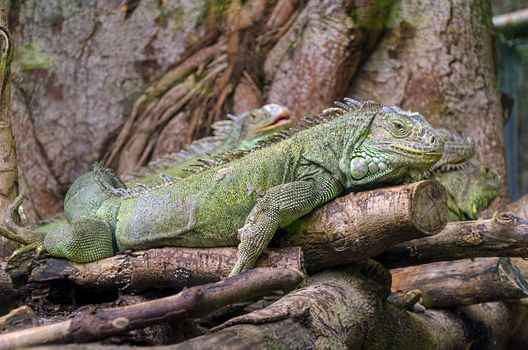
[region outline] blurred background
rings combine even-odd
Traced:
[[[518,199],[522,194],[528,193],[528,154],[524,150],[528,149],[528,79],[528,1],[520,0],[493,1],[494,24],[499,35],[497,45],[499,68],[499,89],[509,95],[511,104],[510,117],[505,126],[505,142],[507,158],[510,192],[512,200]]]

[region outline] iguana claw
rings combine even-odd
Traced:
[[[36,251],[38,258],[45,250],[43,242],[45,234],[31,230],[29,221],[26,216],[22,207],[21,206],[26,197],[25,195],[21,194],[7,207],[5,227],[0,226],[0,235],[10,240],[23,244],[24,246],[14,251],[10,257],[11,260],[19,256],[32,250]]]

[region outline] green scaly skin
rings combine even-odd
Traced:
[[[276,104],[268,104],[259,108],[248,111],[237,116],[228,115],[229,119],[216,122],[212,125],[214,135],[194,141],[182,150],[168,155],[145,166],[132,173],[123,175],[122,178],[129,187],[137,184],[151,184],[159,181],[161,176],[184,178],[192,174],[188,168],[200,158],[209,158],[213,155],[238,149],[247,150],[275,133],[291,128],[290,112],[287,108]],[[38,225],[34,229],[40,232],[47,233],[64,224],[65,218],[57,218],[43,224]]]
[[[492,169],[475,161],[469,161],[464,166],[446,171],[434,171],[434,178],[442,184],[446,188],[448,195],[448,221],[453,221],[474,220],[478,218],[479,213],[489,205],[492,200],[500,194],[501,188],[501,180],[498,174]]]
[[[273,236],[277,229],[285,226],[319,206],[344,193],[389,183],[396,183],[408,177],[416,177],[439,160],[443,151],[443,142],[436,131],[421,115],[404,111],[397,107],[384,107],[372,102],[361,103],[347,98],[344,103],[336,103],[338,107],[327,109],[316,117],[327,120],[270,145],[262,146],[246,154],[242,152],[232,153],[216,158],[213,166],[195,175],[176,181],[169,181],[149,189],[137,188],[129,189],[109,171],[97,167],[74,182],[65,199],[65,213],[68,223],[47,234],[43,242],[32,242],[33,246],[44,247],[52,256],[64,257],[77,262],[88,262],[112,256],[117,252],[165,246],[200,247],[238,246],[238,258],[231,275],[237,274],[252,267]]]

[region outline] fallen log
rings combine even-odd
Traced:
[[[427,180],[406,185],[355,193],[334,200],[277,234],[276,245],[294,247],[301,246],[308,271],[312,272],[366,258],[382,251],[399,242],[434,234],[446,225],[447,210],[445,190],[437,181]],[[227,276],[236,259],[237,248],[183,248],[168,247],[134,252],[82,265],[58,259],[46,259],[43,265],[31,273],[30,282],[48,282],[53,280],[66,279],[82,287],[97,291],[112,289],[119,289],[127,292],[143,290],[155,286],[160,288],[189,286],[218,280]],[[260,261],[258,266],[283,267],[303,270],[301,251],[292,247],[268,252]]]
[[[430,263],[438,261],[457,260],[469,258],[503,256],[512,257],[528,257],[528,219],[517,217],[510,213],[497,214],[494,219],[450,223],[439,233],[430,237],[412,240],[396,245],[374,258],[389,268],[393,268]]]
[[[519,299],[528,297],[528,282],[518,267],[508,258],[480,258],[473,261],[467,260],[434,263],[395,269],[391,270],[392,278],[392,289],[394,293],[401,294],[418,289],[421,291],[422,297],[420,303],[427,308],[450,308],[487,302],[493,302]]]
[[[176,295],[122,307],[80,312],[69,320],[48,325],[0,335],[0,350],[12,349],[42,344],[72,342],[88,342],[154,324],[181,319],[200,317],[233,303],[252,299],[263,296],[277,290],[288,291],[296,287],[303,280],[303,274],[298,271],[286,269],[271,269],[257,268],[223,281],[185,289]]]

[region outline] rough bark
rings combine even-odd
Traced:
[[[393,292],[400,294],[418,289],[421,291],[422,297],[421,304],[428,308],[450,308],[473,304],[521,299],[528,296],[528,282],[516,264],[507,258],[480,258],[473,261],[464,260],[449,262],[441,262],[391,270]]]
[[[26,306],[22,306],[11,311],[7,314],[1,317],[0,318],[0,334],[8,332],[15,331],[38,326],[38,322],[37,318],[35,314],[30,307]]]
[[[16,196],[18,191],[17,164],[15,142],[11,125],[11,63],[13,55],[13,43],[8,28],[7,15],[8,17],[8,5],[5,0],[0,1],[0,225],[4,225],[6,212],[7,208]],[[0,258],[9,255],[16,245],[2,237],[0,239]]]
[[[528,219],[517,217],[509,213],[497,214],[494,219],[450,223],[439,233],[434,236],[413,240],[399,244],[377,256],[376,260],[391,268],[428,263],[438,261],[454,260],[467,258],[500,256],[519,257],[528,257]]]
[[[365,289],[370,287],[364,276],[342,276],[335,273],[325,281],[321,278],[322,274],[315,276],[310,285],[296,292],[296,297],[288,300],[274,308],[270,307],[254,314],[244,320],[239,320],[239,324],[183,343],[155,348],[160,350],[213,348],[223,349],[286,348],[293,349],[317,348],[318,344],[331,344],[332,339],[338,339],[333,349],[348,348],[353,349],[366,348],[383,349],[387,348],[406,349],[465,349],[469,348],[482,349],[524,349],[528,316],[528,307],[518,302],[500,302],[479,304],[459,308],[454,312],[438,310],[428,310],[420,314],[407,312],[385,301],[383,297],[376,303],[377,298],[376,293]],[[83,349],[90,350],[113,349],[119,350],[137,349],[129,346],[90,344],[40,346],[38,350],[65,349]],[[336,312],[341,317],[336,327],[333,321],[327,326],[323,323]],[[380,308],[370,313],[365,312],[371,304],[375,304]],[[363,332],[370,332],[364,337],[352,337]],[[353,335],[339,343],[345,333]]]
[[[264,66],[266,81],[269,86],[267,101],[282,104],[290,108],[295,119],[308,114],[314,114],[331,105],[333,101],[345,95],[349,83],[359,66],[360,61],[374,45],[383,27],[384,21],[389,12],[391,1],[354,1],[346,0],[332,1],[310,0],[306,5],[294,23],[268,54]]]
[[[15,59],[13,63],[13,83],[19,91],[14,96],[13,126],[19,153],[19,168],[23,181],[21,190],[29,194],[33,202],[27,204],[28,213],[39,219],[57,214],[61,209],[62,196],[74,179],[89,169],[94,160],[98,160],[119,131],[131,109],[134,100],[153,79],[180,59],[203,31],[200,21],[204,10],[202,1],[173,1],[141,0],[133,12],[123,12],[123,1],[66,1],[60,0],[40,1],[14,1],[10,14],[11,28],[15,45]]]
[[[431,1],[399,0],[393,7],[386,32],[378,46],[356,75],[349,91],[351,98],[370,99],[393,105],[401,105],[405,108],[420,112],[436,127],[445,127],[474,139],[477,159],[490,166],[500,174],[504,182],[502,202],[507,198],[506,173],[503,144],[503,123],[499,93],[496,86],[495,53],[493,44],[490,1],[475,0],[461,1]],[[491,213],[501,206],[496,200],[491,208]]]
[[[468,348],[475,344],[480,349],[494,349],[503,346],[508,336],[520,329],[528,314],[522,310],[517,310],[504,307],[491,307],[486,311],[487,304],[479,305],[481,309],[471,313],[472,309],[465,310],[467,316],[463,317],[456,313],[438,310],[427,310],[423,313],[414,313],[408,312],[386,301],[386,295],[383,288],[372,274],[363,270],[361,266],[357,266],[319,274],[309,279],[308,286],[291,293],[267,308],[230,320],[221,330],[178,344],[165,347],[163,349],[200,349],[205,348],[228,349],[244,349],[278,347],[295,349],[312,348],[351,349],[383,349],[387,348],[402,349],[449,349]],[[497,323],[494,318],[502,320],[504,324]]]
[[[491,349],[495,350],[502,349],[506,350],[515,349],[525,349],[527,343],[523,343],[523,338],[526,334],[528,322],[528,307],[519,302],[493,302],[467,306],[456,309],[460,314],[471,319],[473,324],[477,326],[477,330],[481,334],[473,342],[473,349]]]
[[[201,317],[232,303],[258,298],[277,290],[288,291],[296,287],[302,280],[304,276],[299,271],[284,269],[254,269],[240,275],[218,282],[186,289],[176,295],[123,307],[80,312],[69,320],[35,328],[0,335],[0,349],[12,349],[41,344],[63,342],[84,342],[96,340],[133,329],[140,328],[153,324],[174,320]]]
[[[528,219],[528,193],[517,200],[513,202],[508,204],[505,208],[505,211],[513,213],[513,214],[523,218]]]
[[[207,14],[208,32],[189,50],[190,54],[151,86],[136,102],[130,117],[104,160],[105,164],[116,166],[118,173],[125,173],[145,163],[149,158],[175,151],[193,136],[202,134],[209,129],[207,124],[218,119],[227,112],[238,112],[245,108],[254,108],[264,100],[285,104],[291,108],[294,120],[308,113],[318,112],[343,95],[365,52],[371,49],[383,26],[383,19],[388,13],[391,1],[362,1],[346,0],[332,1],[311,0],[306,3],[294,0],[288,1],[257,0],[248,2],[231,2],[227,4],[214,0],[207,5],[210,12],[217,7],[226,7],[214,16]],[[181,137],[170,141],[161,138],[174,132]],[[181,133],[185,127],[188,133]]]

